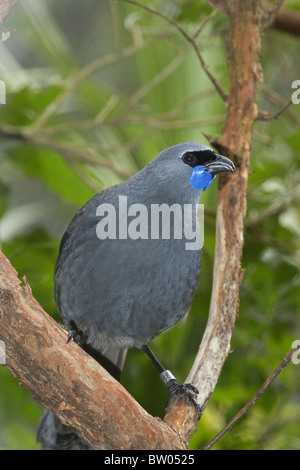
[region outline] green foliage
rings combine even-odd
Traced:
[[[22,277],[26,275],[36,297],[48,313],[58,318],[53,296],[53,270],[62,233],[79,207],[98,191],[119,181],[143,167],[163,148],[181,141],[207,141],[202,134],[219,135],[226,116],[226,108],[184,37],[162,18],[124,2],[78,2],[36,2],[29,0],[18,3],[6,24],[15,29],[0,51],[0,76],[7,84],[7,104],[0,107],[1,126],[13,126],[15,138],[3,138],[0,162],[0,222],[1,248]],[[259,122],[255,126],[250,170],[244,253],[242,265],[245,271],[240,291],[240,309],[232,340],[232,351],[226,362],[217,386],[191,443],[190,449],[199,449],[211,439],[257,391],[291,347],[293,341],[300,338],[299,318],[300,256],[300,165],[299,106],[293,105],[275,121]],[[299,366],[290,364],[244,418],[216,444],[215,449],[300,449],[299,430],[300,397],[299,390]],[[214,249],[217,187],[215,183],[200,201],[205,204],[205,244],[201,282],[188,320],[155,339],[151,345],[162,361],[183,382],[192,364],[205,328],[210,302]],[[291,83],[300,77],[297,39],[275,31],[267,31],[264,38],[262,60],[265,79],[259,94],[259,107],[274,114],[291,98]],[[42,409],[2,366],[0,372],[0,449],[36,449],[35,431]],[[150,413],[163,417],[166,392],[152,365],[140,351],[130,350],[124,371],[123,384]],[[229,84],[226,43],[222,39],[229,27],[226,14],[212,14],[197,40],[205,62],[225,91]],[[158,1],[145,3],[172,17],[192,35],[213,11],[204,0]],[[285,6],[299,12],[299,2],[287,1]]]

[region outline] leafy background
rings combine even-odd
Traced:
[[[34,294],[45,310],[58,319],[53,293],[53,270],[61,236],[73,215],[95,193],[130,176],[150,161],[164,148],[182,141],[207,142],[203,134],[220,135],[226,115],[226,108],[202,69],[195,53],[181,35],[161,18],[135,6],[120,1],[98,0],[64,2],[20,0],[5,24],[7,39],[0,44],[0,77],[7,86],[6,104],[0,107],[0,126],[13,126],[17,138],[1,137],[0,172],[0,228],[1,248],[22,277],[26,275]],[[255,393],[300,336],[299,320],[300,216],[300,106],[292,105],[279,119],[255,124],[250,170],[243,265],[245,272],[240,291],[240,308],[229,355],[214,393],[190,445],[190,449],[199,449],[213,437]],[[291,363],[243,419],[215,445],[214,449],[300,449],[300,366]],[[205,204],[205,245],[201,281],[188,320],[157,338],[151,344],[154,351],[180,381],[184,380],[192,364],[207,320],[212,282],[217,188],[215,183],[200,201]],[[203,24],[198,40],[200,51],[219,84],[227,91],[229,83],[226,37],[229,29],[228,18],[224,13],[217,13],[203,0],[156,1],[145,3],[172,17],[191,35]],[[259,108],[274,114],[291,98],[293,81],[300,78],[299,39],[271,29],[264,34],[262,58],[264,81],[259,90]],[[0,449],[39,449],[34,436],[42,409],[5,367],[0,367]],[[121,382],[150,413],[162,417],[167,395],[150,361],[139,350],[130,350]],[[291,11],[300,12],[299,1],[286,1],[284,6]]]

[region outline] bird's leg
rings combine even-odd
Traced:
[[[168,400],[165,411],[168,412],[176,396],[182,395],[186,396],[196,409],[198,415],[198,419],[200,419],[201,413],[201,408],[195,399],[193,395],[199,393],[196,387],[189,383],[183,384],[179,384],[174,376],[170,371],[165,369],[158,359],[155,356],[147,345],[142,345],[141,350],[150,358],[154,365],[160,373],[160,377],[163,382],[166,386],[168,390]]]

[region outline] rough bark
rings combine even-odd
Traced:
[[[62,422],[72,428],[91,448],[99,449],[185,449],[184,444],[174,430],[161,420],[148,414],[117,381],[112,378],[98,363],[73,342],[66,344],[67,332],[45,312],[33,296],[27,282],[23,288],[14,269],[0,251],[0,340],[4,342],[6,347],[6,367],[20,379],[21,383],[31,391],[36,401],[55,412]]]
[[[239,287],[243,272],[241,266],[243,243],[244,219],[246,211],[246,197],[249,161],[253,126],[257,116],[256,98],[258,83],[262,78],[260,63],[261,36],[258,18],[258,2],[254,0],[246,2],[239,0],[224,1],[226,9],[230,16],[230,29],[231,33],[230,44],[231,79],[228,100],[228,115],[221,138],[212,141],[213,145],[218,148],[221,153],[232,159],[236,165],[236,172],[229,176],[225,175],[220,178],[216,228],[216,241],[213,276],[213,285],[208,324],[196,358],[188,379],[198,387],[200,392],[199,396],[200,404],[204,407],[207,403],[215,387],[224,362],[230,350],[230,343],[239,305]]]
[[[263,16],[259,2],[255,0],[245,2],[241,0],[217,0],[218,8],[229,14],[231,38],[229,38],[231,74],[230,87],[228,98],[228,113],[222,136],[218,139],[210,139],[212,143],[220,152],[233,160],[236,165],[236,173],[220,177],[216,229],[216,241],[213,276],[213,287],[208,321],[200,347],[192,368],[187,378],[187,382],[192,382],[199,390],[198,402],[204,410],[213,392],[230,349],[231,338],[239,306],[239,287],[243,273],[241,264],[243,245],[244,219],[246,212],[246,198],[250,153],[253,127],[258,113],[256,102],[258,84],[263,78],[260,64],[261,38],[260,20]],[[193,409],[185,407],[181,400],[164,419],[187,441],[194,432],[197,419]]]

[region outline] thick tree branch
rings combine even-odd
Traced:
[[[272,28],[295,36],[300,37],[300,14],[295,12],[284,10],[280,10],[274,21],[271,26]]]
[[[215,387],[224,362],[229,352],[232,331],[234,326],[239,304],[239,287],[243,272],[241,268],[241,261],[243,245],[244,218],[246,211],[246,195],[248,176],[248,170],[253,126],[257,116],[256,98],[258,83],[262,78],[260,63],[261,34],[259,24],[259,3],[255,0],[245,2],[241,0],[229,0],[223,2],[225,10],[230,14],[230,42],[232,70],[228,102],[228,113],[222,137],[212,142],[220,152],[235,160],[237,170],[234,175],[220,177],[219,194],[219,202],[217,211],[216,232],[216,242],[213,279],[213,286],[208,323],[197,357],[188,378],[193,383],[200,389],[199,401],[203,408],[208,402]]]
[[[29,285],[25,281],[25,287],[21,287],[16,271],[0,251],[0,339],[6,345],[6,367],[30,390],[37,401],[55,413],[63,423],[72,428],[91,448],[99,449],[185,449],[185,443],[172,428],[161,420],[150,416],[117,381],[112,378],[98,363],[73,342],[66,344],[67,332],[46,313],[32,295]]]

